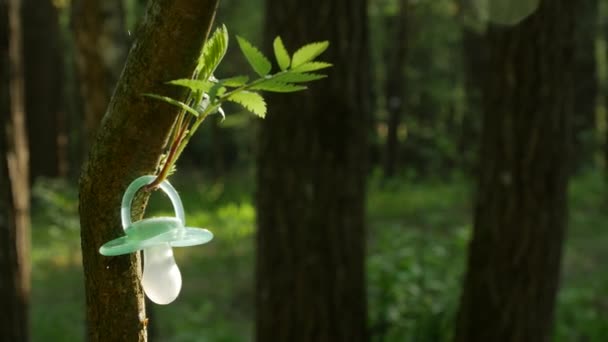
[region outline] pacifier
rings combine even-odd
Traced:
[[[208,242],[213,238],[213,234],[206,229],[185,227],[185,214],[181,200],[174,187],[166,180],[161,183],[160,187],[168,196],[173,206],[176,217],[152,217],[131,223],[131,207],[133,199],[137,191],[154,180],[155,176],[148,176],[138,177],[130,184],[123,195],[121,207],[121,216],[122,226],[126,235],[110,241],[100,247],[99,252],[106,256],[114,256],[127,254],[142,250],[144,262],[142,284],[145,293],[150,300],[158,304],[168,304],[174,301],[179,294],[182,284],[181,274],[174,258],[172,247],[185,247],[203,244]]]

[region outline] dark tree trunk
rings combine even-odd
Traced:
[[[597,151],[595,142],[595,119],[598,90],[598,80],[595,51],[595,43],[598,33],[598,18],[599,8],[597,0],[580,1],[580,19],[575,29],[575,40],[576,44],[575,55],[575,70],[574,77],[575,93],[574,112],[572,118],[573,151],[571,171],[576,171],[592,165],[594,155]]]
[[[145,18],[137,32],[124,69],[101,125],[80,179],[80,194],[79,205],[83,261],[86,294],[88,337],[90,341],[146,341],[144,300],[140,282],[141,275],[138,254],[134,253],[128,256],[106,257],[99,254],[98,249],[102,244],[123,234],[119,216],[121,197],[128,184],[138,176],[153,173],[157,166],[170,130],[179,111],[176,107],[145,98],[141,93],[154,93],[184,99],[186,95],[185,91],[164,84],[170,80],[188,77],[192,75],[204,41],[210,28],[218,0],[154,0],[149,4]],[[135,219],[142,216],[143,204],[137,213]]]
[[[291,49],[312,40],[329,40],[332,44],[323,59],[335,63],[327,78],[311,86],[310,90],[294,95],[269,97],[270,114],[261,124],[257,180],[257,192],[256,329],[256,341],[333,341],[367,341],[366,297],[364,269],[365,221],[365,181],[367,160],[369,116],[368,104],[369,90],[366,0],[314,1],[305,3],[293,0],[271,0],[266,3],[267,37],[280,34]]]
[[[20,9],[22,3],[18,0],[12,0],[0,3],[0,12],[2,16],[2,46],[3,54],[1,69],[2,80],[1,108],[4,114],[0,117],[2,130],[0,134],[0,280],[0,341],[29,341],[29,322],[28,313],[30,291],[29,228],[30,224],[29,211],[30,198],[28,168],[28,152],[24,104],[24,79]]]
[[[486,50],[482,41],[482,34],[470,27],[464,27],[462,31],[462,49],[464,73],[465,99],[465,113],[461,125],[461,131],[458,141],[458,151],[459,151],[463,170],[469,175],[477,176],[478,168],[479,145],[481,126],[481,118],[482,106],[481,101],[482,79],[488,70],[488,64]]]
[[[51,0],[23,0],[22,12],[24,41],[26,102],[27,120],[30,154],[30,175],[33,180],[39,176],[53,177],[64,176],[67,168],[66,154],[63,150],[66,146],[61,140],[65,135],[65,128],[65,115],[63,105],[63,58],[58,17],[58,10]]]
[[[535,342],[550,341],[566,221],[567,157],[573,85],[572,78],[573,56],[573,20],[576,3],[569,0],[542,0],[538,11],[515,27],[490,27],[484,39],[493,73],[486,73],[482,90],[484,114],[480,171],[473,232],[455,340],[465,342],[511,341],[516,342]]]
[[[384,172],[386,177],[390,177],[394,176],[398,161],[399,152],[398,129],[401,123],[401,119],[406,105],[406,98],[405,94],[406,84],[406,62],[408,38],[407,37],[407,0],[401,0],[399,3],[399,10],[396,16],[386,18],[387,24],[387,31],[391,33],[390,44],[386,47],[388,50],[388,59],[386,77],[387,77],[385,94],[386,92],[388,114],[386,147]]]
[[[76,49],[76,62],[80,78],[81,95],[83,99],[84,109],[84,128],[88,142],[87,147],[92,143],[101,120],[106,111],[106,107],[123,66],[127,50],[127,38],[123,4],[122,0],[74,0],[72,4],[72,18]]]

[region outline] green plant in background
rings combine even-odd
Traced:
[[[227,28],[223,26],[218,28],[205,44],[192,78],[168,81],[169,84],[186,88],[190,91],[185,102],[161,95],[147,93],[143,95],[177,106],[181,109],[173,128],[166,153],[161,161],[156,179],[148,185],[146,189],[155,189],[171,173],[176,162],[190,139],[207,116],[216,113],[224,115],[221,105],[226,102],[235,102],[259,117],[264,118],[267,110],[264,98],[260,95],[259,91],[278,92],[294,92],[307,89],[304,83],[324,78],[326,75],[311,72],[331,67],[329,63],[314,60],[330,46],[327,41],[310,43],[298,49],[290,56],[280,37],[275,38],[273,45],[276,62],[280,70],[271,74],[272,64],[258,49],[245,39],[237,36],[238,45],[246,59],[258,77],[250,81],[249,76],[242,75],[221,79],[215,78],[214,73],[227,51],[229,39]]]

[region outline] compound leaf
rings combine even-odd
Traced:
[[[295,52],[292,58],[292,67],[294,68],[299,66],[307,62],[313,61],[313,60],[327,49],[329,45],[329,41],[323,41],[321,42],[316,42],[308,44],[302,47]]]
[[[239,104],[254,114],[264,119],[266,112],[266,104],[262,96],[256,92],[242,91],[230,95],[227,98],[228,101],[231,101]]]
[[[254,70],[259,76],[264,77],[270,72],[271,68],[271,64],[269,60],[254,46],[245,39],[237,35],[237,40],[241,50],[249,63]]]
[[[273,44],[274,53],[278,64],[281,70],[285,70],[289,67],[291,60],[290,62],[290,57],[280,37],[277,36],[274,41]]]

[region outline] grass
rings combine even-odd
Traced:
[[[380,181],[375,178],[370,182],[368,201],[369,236],[367,264],[369,307],[369,323],[375,340],[394,341],[447,341],[452,331],[452,319],[457,307],[467,245],[470,233],[471,191],[465,181],[438,182]],[[168,306],[153,306],[151,321],[159,341],[248,341],[252,337],[254,229],[255,211],[251,201],[251,178],[240,177],[214,183],[195,175],[190,175],[174,182],[184,201],[189,226],[211,227],[216,236],[212,243],[196,248],[175,250],[184,280],[182,293],[176,302]],[[84,295],[77,214],[77,195],[73,187],[57,181],[44,181],[35,186],[34,195],[32,241],[32,341],[84,341]],[[559,294],[556,322],[556,341],[603,341],[608,339],[608,277],[605,268],[608,257],[608,232],[605,228],[608,215],[603,209],[608,198],[600,175],[592,173],[572,181],[570,192],[570,228],[565,248],[562,287]],[[167,200],[158,195],[152,198],[149,212],[169,214],[172,210]]]

